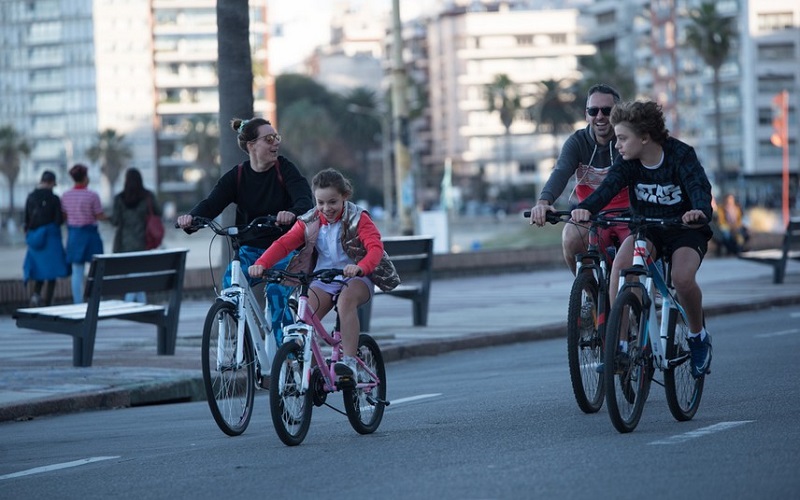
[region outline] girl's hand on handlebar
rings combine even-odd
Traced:
[[[583,209],[578,208],[571,211],[571,217],[574,222],[588,222],[592,214],[589,210]]]
[[[343,268],[343,276],[348,278],[357,277],[363,275],[363,270],[357,265],[353,264],[349,264]]]
[[[279,225],[289,225],[293,224],[296,219],[296,215],[294,213],[287,211],[279,211],[276,216],[276,220]]]
[[[556,210],[554,206],[547,204],[541,203],[533,206],[531,210],[530,223],[540,227],[544,226],[546,222],[546,216],[548,212],[555,212]]]
[[[255,265],[251,265],[248,269],[248,273],[250,277],[255,278],[261,278],[264,274],[265,268],[263,267],[265,266],[253,264]]]

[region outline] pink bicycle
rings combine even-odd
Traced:
[[[359,338],[357,357],[357,374],[354,380],[350,378],[337,380],[333,367],[342,357],[338,312],[332,332],[327,331],[308,303],[311,283],[316,279],[326,283],[339,282],[342,274],[342,269],[324,269],[309,273],[297,273],[275,269],[267,269],[263,277],[269,282],[296,283],[299,289],[296,323],[284,327],[283,342],[273,360],[270,383],[270,406],[273,425],[281,441],[290,447],[301,444],[309,429],[313,407],[325,404],[339,413],[345,413],[352,427],[360,434],[368,434],[376,431],[381,422],[385,407],[391,404],[386,399],[386,376],[383,358],[377,343],[371,336],[362,333]],[[345,412],[326,404],[328,393],[342,391]]]

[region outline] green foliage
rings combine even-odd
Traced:
[[[605,51],[589,56],[579,57],[579,66],[584,78],[575,83],[573,90],[576,95],[574,103],[578,113],[582,116],[584,112],[586,98],[589,88],[596,84],[603,83],[614,87],[625,101],[636,99],[636,87],[633,69],[629,66],[622,64],[612,52]]]
[[[31,149],[29,144],[16,130],[13,126],[4,126],[0,128],[0,171],[7,177],[9,184],[9,214],[13,214],[14,202],[14,185],[19,174],[20,170],[21,159],[30,155]]]
[[[105,129],[98,134],[94,145],[89,148],[86,152],[87,156],[91,161],[100,163],[101,171],[107,178],[112,189],[113,190],[117,180],[122,172],[126,167],[127,162],[132,158],[132,151],[125,141],[125,136],[117,133],[114,129]]]

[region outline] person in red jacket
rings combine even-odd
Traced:
[[[300,216],[290,230],[269,246],[248,270],[250,276],[256,278],[263,276],[265,270],[271,268],[296,249],[301,249],[286,269],[292,271],[343,268],[343,283],[324,283],[316,280],[311,286],[313,293],[309,293],[309,304],[321,320],[333,307],[335,296],[339,315],[342,338],[343,359],[333,367],[338,377],[354,377],[357,369],[356,356],[360,327],[357,308],[372,298],[375,284],[383,290],[391,290],[399,284],[397,273],[384,251],[380,232],[365,210],[349,201],[353,192],[351,183],[336,169],[325,169],[312,178],[312,188],[316,202],[315,208]]]

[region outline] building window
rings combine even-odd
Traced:
[[[780,60],[795,59],[795,49],[793,44],[789,43],[778,44],[760,45],[758,48],[758,58],[761,60]]]
[[[519,172],[520,174],[529,173],[536,173],[537,171],[536,164],[534,163],[520,163],[519,166]]]
[[[779,12],[775,13],[764,13],[758,14],[757,22],[759,31],[777,31],[792,28],[793,26],[793,17],[791,12]]]
[[[567,42],[567,35],[563,33],[557,33],[555,34],[551,34],[550,36],[550,40],[553,45],[565,45]]]
[[[610,11],[608,12],[602,13],[596,16],[597,24],[600,25],[613,24],[616,20],[616,11]]]
[[[794,77],[791,75],[769,75],[758,78],[758,89],[759,93],[773,94],[781,91],[794,88]]]
[[[516,37],[516,41],[517,45],[522,46],[529,46],[533,45],[533,36],[531,35],[519,35],[517,36]]]

